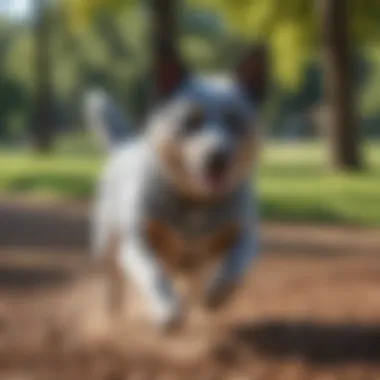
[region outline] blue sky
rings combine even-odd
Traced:
[[[4,16],[9,17],[13,19],[20,20],[27,18],[31,14],[32,4],[33,0],[0,0],[0,16]]]

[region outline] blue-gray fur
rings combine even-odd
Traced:
[[[94,134],[101,144],[103,149],[108,151],[112,149],[117,145],[124,142],[133,134],[132,125],[127,119],[120,105],[116,104],[114,100],[104,91],[100,89],[92,89],[85,96],[84,112],[85,126]]]
[[[149,301],[154,319],[160,325],[166,326],[177,320],[181,314],[181,302],[173,288],[171,280],[165,272],[148,243],[144,234],[144,224],[152,218],[159,218],[179,231],[182,235],[196,239],[217,229],[224,224],[236,221],[242,228],[241,236],[214,274],[210,273],[210,280],[205,289],[207,299],[223,301],[248,270],[258,251],[257,216],[257,202],[256,195],[252,190],[253,178],[247,178],[232,192],[216,203],[202,203],[195,211],[193,207],[186,207],[180,199],[176,188],[167,178],[152,142],[161,133],[176,133],[159,129],[169,127],[169,123],[148,123],[147,130],[143,136],[120,145],[117,139],[117,148],[112,154],[101,180],[94,218],[94,249],[97,255],[102,255],[108,245],[110,236],[116,232],[122,241],[118,257],[119,263],[124,270],[139,286]],[[208,111],[208,128],[224,141],[233,138],[223,131],[217,105],[235,103],[251,115],[256,111],[234,84],[221,79],[213,82],[197,81],[190,81],[178,92],[171,102],[154,112],[150,119],[174,117],[174,104],[186,99],[193,99],[205,105]],[[193,212],[200,212],[205,216],[198,222],[194,223]]]

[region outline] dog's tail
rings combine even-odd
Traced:
[[[106,151],[111,151],[121,144],[128,140],[133,134],[132,124],[127,119],[122,109],[105,91],[98,89],[93,89],[86,94],[84,101],[84,114],[85,124],[91,133],[93,133],[98,141]]]

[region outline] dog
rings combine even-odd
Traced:
[[[117,237],[115,261],[123,276],[127,277],[137,285],[150,308],[152,320],[158,327],[169,331],[184,321],[183,304],[171,277],[178,272],[190,273],[213,262],[203,286],[202,301],[207,310],[217,310],[233,297],[259,251],[258,232],[258,205],[255,182],[259,133],[258,127],[267,83],[267,56],[262,48],[253,48],[239,61],[229,77],[205,77],[192,75],[176,57],[165,62],[157,82],[157,103],[147,118],[144,131],[139,135],[123,143],[119,131],[113,135],[112,125],[101,134],[108,137],[108,146],[113,147],[108,162],[100,180],[93,218],[93,248],[95,257],[104,257],[113,237]]]

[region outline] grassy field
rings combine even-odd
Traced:
[[[262,198],[261,206],[264,218],[270,220],[319,222],[373,226],[380,226],[380,143],[368,143],[365,147],[366,161],[367,165],[366,170],[358,174],[337,174],[328,169],[327,153],[321,144],[302,143],[297,145],[270,143],[264,149],[259,178],[259,185]],[[79,143],[73,145],[61,144],[54,155],[47,158],[35,156],[25,152],[0,150],[0,193],[14,195],[22,195],[46,198],[83,198],[91,196],[98,173],[103,159],[90,148],[85,148]]]

